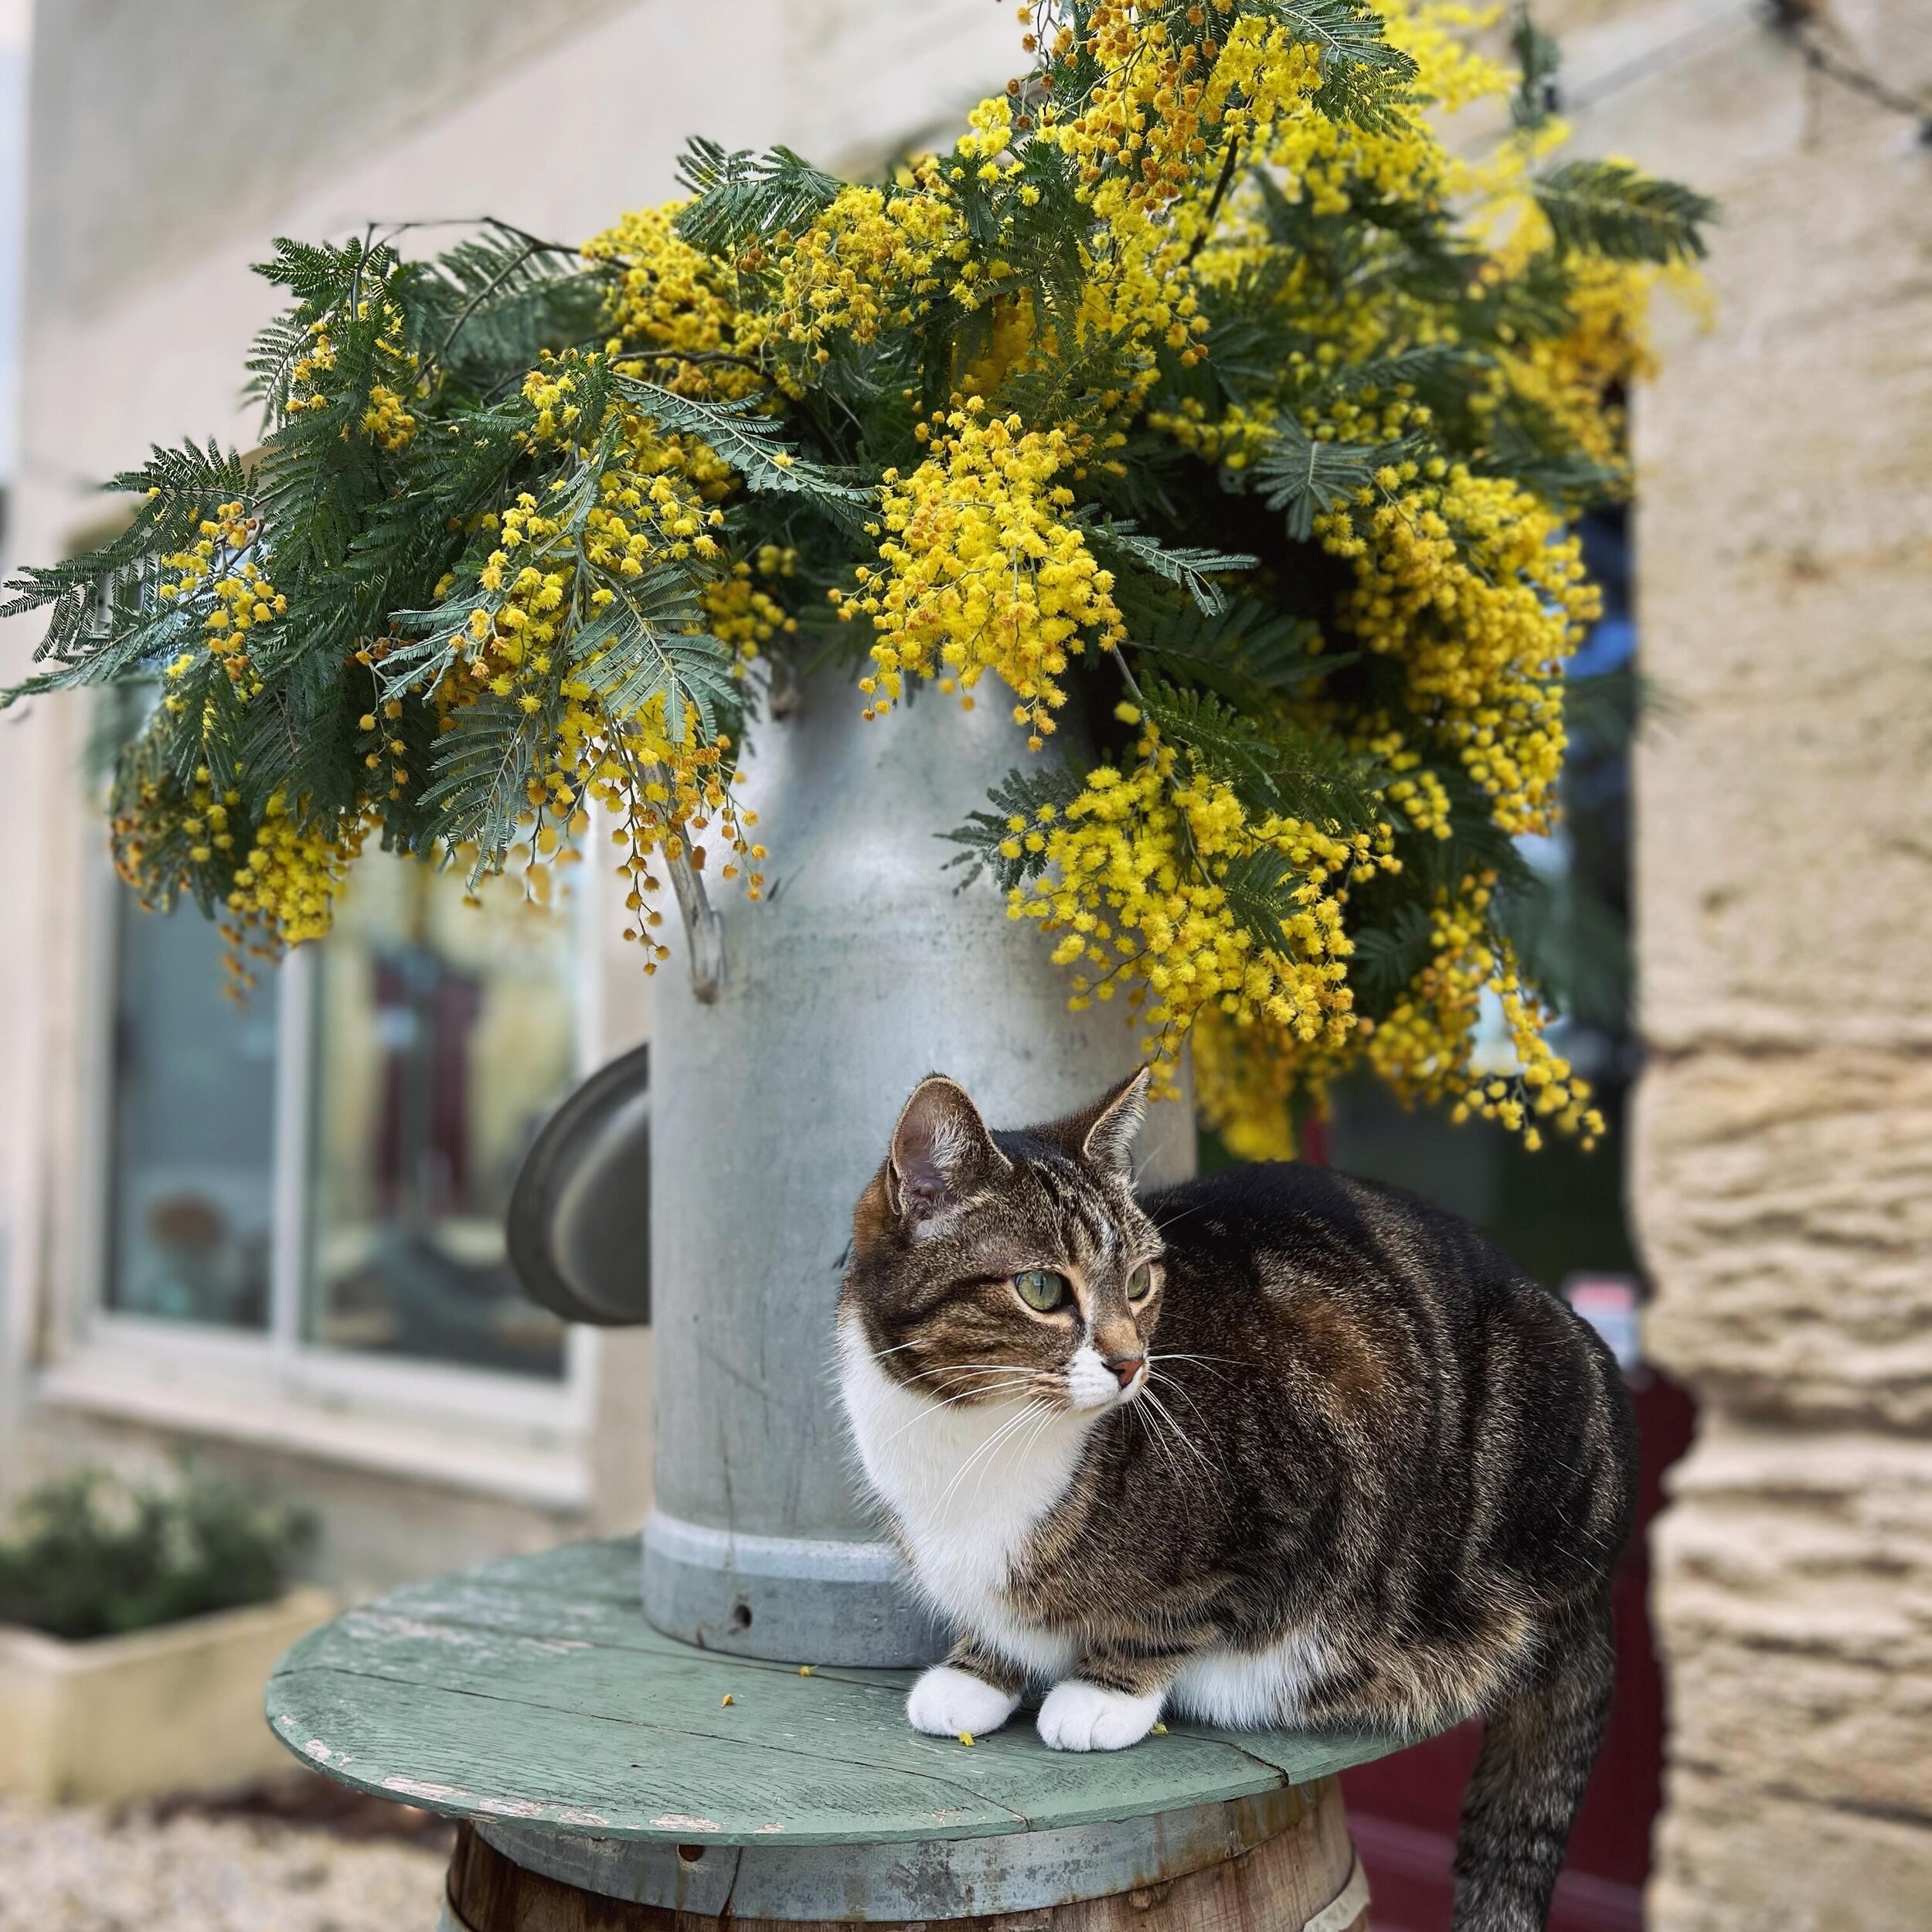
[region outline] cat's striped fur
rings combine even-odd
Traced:
[[[1370,1726],[1423,1736],[1478,1712],[1488,1723],[1458,1842],[1456,1932],[1537,1932],[1600,1739],[1611,1687],[1608,1581],[1628,1529],[1635,1471],[1632,1420],[1617,1366],[1590,1328],[1463,1223],[1406,1193],[1298,1165],[1249,1167],[1136,1199],[1129,1153],[1145,1083],[1140,1076],[1075,1118],[1022,1133],[989,1133],[961,1089],[937,1076],[916,1090],[859,1211],[839,1317],[844,1394],[859,1459],[923,1585],[961,1634],[949,1662],[923,1677],[908,1703],[912,1721],[932,1731],[988,1730],[1010,1716],[1029,1682],[1046,1687],[1041,1733],[1062,1748],[1111,1748],[1137,1742],[1165,1709],[1224,1723]],[[1063,1282],[1066,1304],[1043,1312],[1015,1291],[1029,1270]]]

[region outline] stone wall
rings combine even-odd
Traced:
[[[1632,1205],[1657,1296],[1647,1330],[1651,1354],[1697,1391],[1702,1420],[1657,1536],[1655,1613],[1669,1681],[1669,1770],[1649,1911],[1656,1932],[1896,1932],[1932,1922],[1932,153],[1912,123],[1811,72],[1754,10],[1711,5],[1642,6],[1573,5],[1582,142],[1694,180],[1724,205],[1709,270],[1715,319],[1667,326],[1664,376],[1637,400],[1639,611],[1644,665],[1663,698],[1637,760],[1638,953],[1649,1061],[1637,1107]],[[1919,0],[1833,0],[1832,27],[1845,56],[1932,104],[1932,10]]]

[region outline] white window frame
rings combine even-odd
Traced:
[[[62,1349],[37,1379],[39,1399],[188,1433],[226,1437],[564,1509],[589,1506],[597,1345],[595,1330],[571,1324],[565,1330],[563,1373],[556,1379],[333,1348],[303,1335],[311,1267],[311,1158],[318,1056],[314,1032],[319,959],[313,946],[296,947],[278,968],[268,1327],[257,1332],[121,1312],[108,1307],[114,1185],[117,978],[122,919],[141,916],[104,860],[92,869],[87,897],[88,1070],[79,1120],[85,1158],[77,1202],[79,1287]],[[597,867],[576,868],[570,907],[575,1063],[580,1077],[596,1064],[601,992],[594,921]]]

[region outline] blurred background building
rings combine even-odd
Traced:
[[[1587,532],[1612,596],[1591,668],[1640,661],[1659,702],[1633,753],[1605,731],[1579,733],[1569,839],[1540,859],[1573,879],[1603,964],[1570,1044],[1607,1086],[1621,1129],[1594,1162],[1539,1155],[1349,1096],[1328,1134],[1337,1163],[1407,1181],[1488,1224],[1534,1272],[1607,1308],[1641,1281],[1648,1364],[1636,1369],[1651,1489],[1696,1424],[1628,1589],[1620,1710],[1558,1922],[1597,1932],[1637,1924],[1643,1884],[1659,1928],[1899,1928],[1924,1923],[1932,1892],[1932,9],[1896,0],[1546,0],[1537,16],[1566,46],[1560,104],[1586,153],[1626,153],[1720,198],[1711,316],[1662,315],[1662,378],[1633,400],[1639,501]],[[508,902],[465,910],[451,883],[368,861],[335,935],[225,1004],[215,935],[194,916],[140,916],[114,887],[90,794],[100,719],[70,701],[0,719],[0,1492],[79,1461],[160,1460],[185,1446],[321,1513],[321,1573],[352,1596],[507,1550],[636,1527],[648,1499],[652,1361],[649,1332],[566,1332],[517,1296],[503,1268],[500,1216],[522,1148],[576,1077],[648,1034],[645,984],[594,892],[553,917]],[[274,293],[247,273],[269,237],[491,214],[570,240],[672,189],[672,157],[695,129],[858,172],[946,132],[1019,62],[1011,8],[993,0],[48,0],[0,12],[0,388],[9,561],[70,550],[114,512],[90,487],[153,440],[251,438],[235,374]],[[1444,1923],[1454,1745],[1351,1796],[1390,1930]],[[19,674],[34,638],[0,635],[0,672]]]
[[[113,882],[90,799],[97,719],[81,705],[43,706],[0,726],[0,771],[21,815],[0,864],[0,1088],[12,1097],[0,1128],[9,1482],[63,1461],[197,1447],[319,1509],[323,1574],[352,1594],[490,1554],[639,1521],[648,1480],[651,1378],[648,1332],[568,1335],[517,1294],[502,1265],[502,1213],[519,1158],[536,1124],[576,1077],[645,1034],[645,979],[594,903],[546,915],[505,895],[474,913],[455,882],[378,859],[356,882],[338,935],[267,975],[240,1012],[221,994],[217,935],[191,910],[165,920],[139,913]],[[791,0],[702,9],[583,0],[226,1],[158,8],[111,0],[56,0],[32,19],[18,454],[9,481],[9,557],[61,554],[116,512],[95,485],[149,443],[214,432],[246,449],[256,426],[236,393],[245,348],[277,298],[249,270],[270,237],[498,214],[541,234],[577,240],[673,189],[674,156],[699,125],[739,145],[779,140],[858,172],[906,141],[940,138],[1014,57],[1012,17],[982,0],[934,7]],[[10,676],[32,645],[5,639]]]

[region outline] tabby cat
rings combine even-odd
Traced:
[[[842,1396],[864,1476],[891,1520],[918,1583],[959,1634],[949,1658],[919,1678],[906,1703],[910,1723],[933,1734],[989,1733],[1012,1716],[1029,1683],[1045,1687],[1039,1733],[1063,1750],[1117,1750],[1142,1740],[1165,1711],[1222,1726],[1364,1726],[1421,1737],[1478,1712],[1488,1722],[1457,1845],[1455,1932],[1537,1932],[1598,1746],[1611,1689],[1608,1583],[1631,1519],[1635,1437],[1620,1372],[1594,1332],[1464,1223],[1406,1192],[1301,1165],[1250,1166],[1136,1198],[1131,1151],[1147,1084],[1144,1070],[1078,1116],[1020,1132],[990,1131],[960,1085],[935,1075],[915,1089],[858,1210],[838,1318]]]

